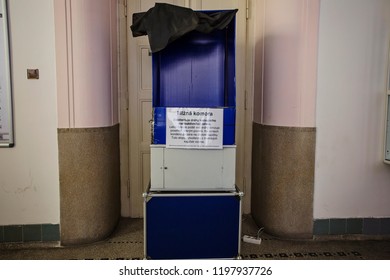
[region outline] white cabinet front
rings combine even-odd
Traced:
[[[205,150],[173,149],[165,148],[165,145],[151,145],[151,191],[161,190],[170,191],[186,191],[219,190],[235,190],[235,176],[236,146],[226,146],[222,149],[218,150]]]

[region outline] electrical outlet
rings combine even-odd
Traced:
[[[39,79],[39,69],[27,69],[27,79]]]
[[[262,240],[260,239],[262,238],[257,238],[252,236],[244,235],[243,237],[243,241],[247,243],[250,243],[260,245]]]

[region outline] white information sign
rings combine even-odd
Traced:
[[[7,13],[6,0],[0,0],[0,147],[12,147],[14,143],[13,142],[12,119],[11,87],[10,68],[9,50],[8,31]]]
[[[223,109],[215,108],[166,108],[166,148],[173,148],[198,149],[223,149]]]

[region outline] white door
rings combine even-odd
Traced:
[[[195,10],[204,10],[239,9],[236,20],[237,24],[236,44],[236,104],[237,108],[236,121],[237,166],[236,171],[236,184],[241,188],[245,187],[244,173],[245,167],[244,147],[245,133],[245,65],[246,33],[246,0],[181,0],[163,1],[127,0],[128,54],[128,120],[120,123],[124,124],[128,123],[128,157],[122,155],[122,158],[128,158],[123,163],[128,165],[128,184],[122,184],[121,198],[122,204],[122,216],[129,217],[143,217],[143,201],[142,194],[148,186],[150,178],[150,157],[151,129],[150,122],[152,118],[152,65],[149,45],[147,36],[132,37],[129,27],[132,23],[132,13],[145,12],[157,2],[163,2],[191,8]],[[126,169],[125,165],[122,170]]]

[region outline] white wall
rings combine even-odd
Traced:
[[[59,182],[57,132],[57,117],[55,45],[53,0],[9,0],[12,52],[13,82],[15,141],[16,147],[0,149],[0,225],[21,224],[35,224],[48,223],[59,224]],[[40,72],[40,80],[26,80],[26,68],[38,68]]]
[[[387,63],[390,28],[390,0],[322,0],[320,11],[318,77],[317,102],[317,141],[314,208],[314,218],[383,217],[390,217],[390,166],[383,163],[384,126],[385,116],[385,98]]]

